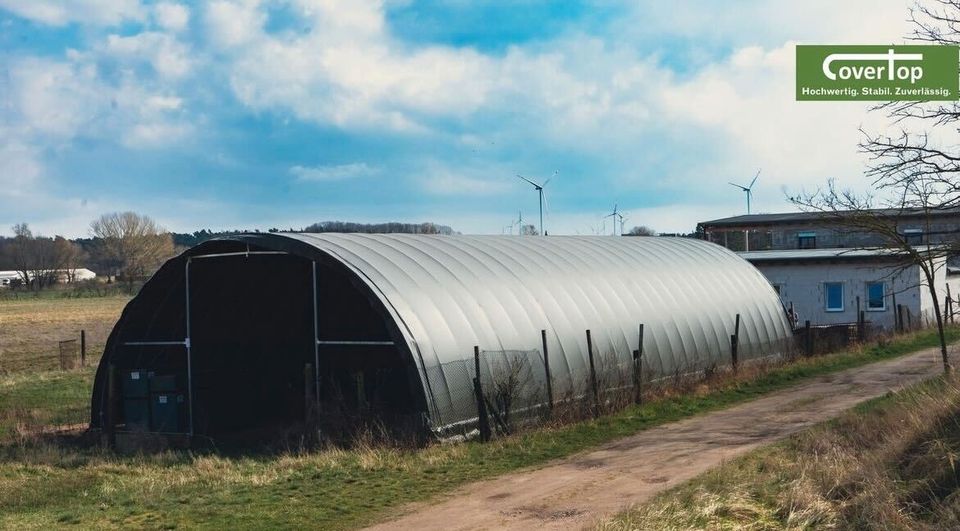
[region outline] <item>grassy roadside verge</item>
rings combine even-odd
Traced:
[[[0,441],[8,440],[21,434],[45,428],[89,422],[89,404],[92,384],[96,367],[88,366],[80,369],[65,371],[19,372],[0,376]]]
[[[848,352],[815,358],[777,367],[751,381],[734,382],[658,399],[593,421],[536,430],[486,444],[473,443],[438,445],[420,450],[369,447],[352,450],[331,450],[268,456],[230,457],[178,453],[120,458],[94,449],[73,448],[42,443],[0,446],[0,527],[30,528],[73,523],[86,527],[119,526],[148,527],[227,527],[238,528],[293,527],[352,528],[387,517],[401,504],[441,495],[464,483],[543,463],[660,424],[723,408],[800,382],[808,378],[871,363],[936,345],[936,334],[928,331]],[[960,328],[949,331],[950,341],[960,340]]]
[[[960,472],[957,461],[960,454],[960,378],[941,376],[864,403],[836,419],[817,425],[780,443],[756,450],[660,495],[649,502],[598,526],[605,531],[636,529],[913,529],[960,529]]]

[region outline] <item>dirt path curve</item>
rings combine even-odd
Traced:
[[[380,524],[372,529],[516,529],[545,528],[566,529],[587,527],[633,504],[640,503],[729,459],[833,417],[861,402],[937,374],[941,370],[938,351],[931,349],[895,359],[815,378],[803,384],[727,409],[652,428],[583,453],[548,464],[542,468],[517,472],[464,486],[436,504],[411,504],[398,519]]]

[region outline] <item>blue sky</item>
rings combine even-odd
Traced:
[[[885,122],[860,103],[793,102],[793,46],[797,43],[901,43],[907,30],[907,2],[728,2],[502,1],[224,0],[205,2],[109,0],[0,0],[0,230],[24,220],[45,234],[86,235],[89,221],[105,211],[134,210],[150,215],[172,230],[296,227],[323,220],[440,222],[466,233],[500,233],[522,209],[525,220],[536,217],[536,194],[513,175],[543,178],[558,172],[547,188],[547,228],[551,233],[588,234],[605,229],[600,219],[617,204],[628,213],[627,226],[643,224],[662,231],[691,231],[698,221],[743,213],[744,199],[727,181],[746,181],[762,166],[754,211],[786,211],[785,192],[835,179],[848,186],[862,188],[864,160],[856,153],[859,126],[879,130]]]

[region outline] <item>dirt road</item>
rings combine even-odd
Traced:
[[[410,505],[399,519],[378,525],[373,529],[514,529],[547,528],[565,529],[589,527],[627,507],[644,501],[661,492],[747,451],[778,440],[814,424],[831,418],[861,402],[937,374],[941,370],[938,351],[931,349],[907,356],[813,379],[807,383],[731,408],[650,429],[581,454],[549,464],[542,468],[514,473],[465,486],[438,503]]]

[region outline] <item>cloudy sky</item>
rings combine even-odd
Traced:
[[[134,210],[149,214],[171,230],[298,227],[320,220],[435,221],[469,233],[500,233],[521,210],[527,220],[536,217],[536,194],[513,175],[544,178],[558,172],[548,186],[547,229],[552,233],[592,233],[616,202],[628,215],[627,226],[645,224],[661,231],[691,231],[698,221],[744,213],[744,197],[726,182],[745,182],[761,167],[753,211],[786,211],[785,191],[814,186],[831,177],[850,187],[863,187],[864,158],[857,153],[858,127],[880,130],[885,121],[858,102],[794,102],[794,44],[882,44],[903,42],[908,30],[908,1],[652,2],[509,0],[383,0],[226,0],[195,3],[135,0],[0,0],[0,232],[23,220],[45,234],[85,235],[91,219],[107,211]]]

